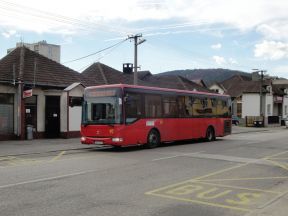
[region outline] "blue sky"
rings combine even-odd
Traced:
[[[248,72],[255,68],[266,70],[269,75],[288,78],[288,2],[284,0],[244,0],[240,1],[230,0],[107,0],[58,1],[54,0],[47,1],[24,0],[0,0],[0,58],[4,57],[8,48],[14,47],[17,42],[31,43],[45,40],[49,43],[61,45],[61,59],[62,63],[93,53],[124,40],[128,35],[141,33],[146,41],[138,46],[139,53],[138,62],[142,70],[148,70],[155,74],[161,72],[179,69],[214,68],[223,68],[240,70]],[[133,62],[133,43],[128,40],[114,48],[82,60],[64,64],[69,67],[80,72],[94,62],[98,61],[122,71],[122,63]]]

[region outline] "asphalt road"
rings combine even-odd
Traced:
[[[210,143],[200,142],[186,142],[169,144],[156,149],[130,148],[118,151],[110,149],[87,149],[60,151],[37,154],[30,154],[15,156],[0,156],[0,216],[34,216],[51,215],[72,216],[77,215],[90,216],[147,216],[185,216],[252,215],[287,215],[288,183],[288,130],[282,129],[250,133],[236,134],[222,138]]]

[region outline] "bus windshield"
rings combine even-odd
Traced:
[[[82,120],[82,124],[121,124],[122,108],[122,99],[120,96],[120,89],[88,89],[84,95],[83,111]]]

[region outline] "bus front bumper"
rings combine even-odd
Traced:
[[[104,145],[102,146],[109,145],[118,146],[122,144],[123,144],[123,138],[117,137],[100,138],[88,137],[81,136],[81,142],[82,144],[93,145]]]

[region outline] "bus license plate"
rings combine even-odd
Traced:
[[[101,145],[103,144],[103,141],[95,141],[94,144]]]

